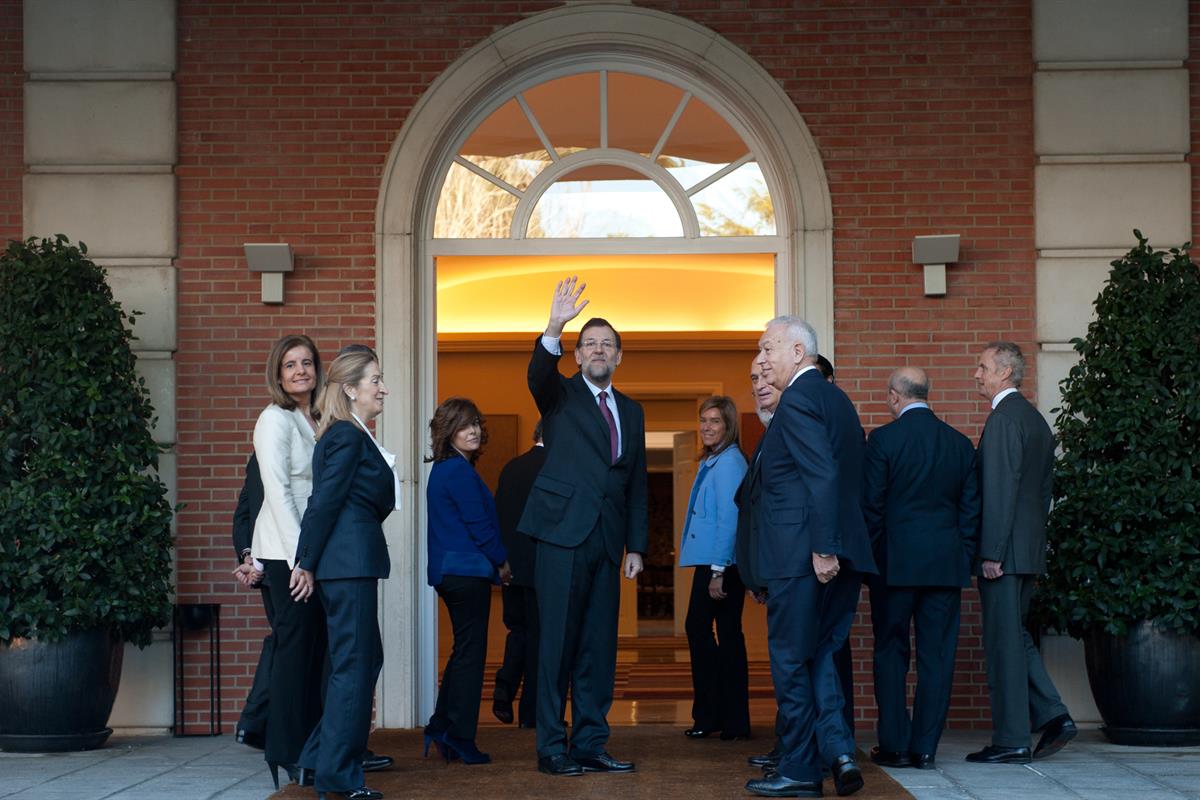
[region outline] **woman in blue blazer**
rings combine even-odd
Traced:
[[[349,800],[378,800],[384,795],[364,785],[362,756],[366,750],[375,686],[384,659],[377,619],[377,582],[390,574],[390,561],[381,523],[398,504],[400,493],[394,457],[378,444],[366,425],[381,412],[387,392],[375,353],[363,345],[345,348],[331,364],[320,402],[321,426],[313,457],[313,491],[301,522],[296,566],[289,585],[296,600],[306,600],[316,588],[326,614],[330,667],[323,715],[309,737],[300,756],[300,783],[307,784],[310,776],[322,800],[327,792],[338,792]],[[286,698],[291,702],[307,702],[307,698]]]
[[[680,566],[695,566],[685,629],[688,638],[694,691],[693,726],[684,732],[689,738],[700,739],[720,730],[722,739],[746,738],[750,735],[747,655],[741,621],[746,590],[733,559],[738,511],[734,497],[748,467],[738,445],[738,417],[734,401],[726,396],[712,396],[701,403],[699,417],[702,462],[692,488],[680,549]]]
[[[447,759],[455,754],[468,764],[488,763],[491,757],[479,751],[475,744],[484,673],[492,584],[501,582],[507,585],[512,576],[500,535],[494,497],[473,466],[488,438],[477,406],[466,398],[450,397],[437,408],[430,424],[433,465],[427,487],[428,531],[428,580],[446,605],[453,629],[453,648],[444,670],[434,712],[425,730],[426,753],[433,742]]]

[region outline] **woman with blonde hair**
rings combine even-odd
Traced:
[[[273,652],[268,693],[267,717],[264,753],[277,789],[280,765],[295,779],[300,751],[321,713],[321,685],[325,645],[325,626],[320,604],[294,601],[287,587],[294,564],[301,523],[312,488],[312,463],[318,414],[313,407],[322,383],[321,360],[316,346],[307,335],[294,334],[281,337],[273,346],[266,362],[266,383],[271,402],[259,415],[254,431],[254,448],[262,483],[264,501],[255,520],[250,550],[242,553],[244,565],[260,562],[272,607]]]
[[[313,458],[313,492],[302,520],[296,566],[291,577],[292,597],[306,601],[316,590],[324,610],[328,632],[330,669],[325,696],[325,710],[300,754],[301,784],[312,782],[322,799],[327,791],[339,793],[349,800],[377,800],[384,795],[365,786],[362,760],[369,733],[374,690],[384,657],[377,619],[378,580],[389,577],[390,561],[381,523],[399,503],[400,487],[394,468],[396,458],[376,441],[367,424],[382,412],[387,391],[375,352],[358,344],[344,349],[330,366],[320,401],[321,427]]]

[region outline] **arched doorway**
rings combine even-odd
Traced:
[[[813,323],[832,355],[832,222],[828,188],[815,145],[794,105],[766,72],[732,44],[703,27],[671,15],[632,7],[567,7],[530,18],[497,33],[468,52],[436,80],[412,112],[393,147],[383,176],[377,214],[377,341],[393,397],[379,424],[386,446],[407,456],[403,462],[404,511],[392,515],[387,529],[395,577],[383,584],[381,620],[386,658],[378,699],[378,722],[385,727],[410,727],[431,711],[436,676],[436,598],[424,585],[423,503],[425,428],[434,408],[436,368],[434,238],[438,202],[446,173],[466,135],[522,88],[536,86],[561,76],[605,71],[652,78],[690,91],[725,117],[749,146],[774,200],[775,311],[801,313]],[[676,237],[669,252],[708,252],[712,246],[687,245],[701,237],[685,186],[683,194],[649,160],[637,161],[603,142],[592,152],[555,160],[554,168],[534,178],[509,223],[510,238],[535,246],[525,236],[537,202],[558,177],[585,167],[621,167],[657,182],[680,213],[683,237]],[[560,251],[540,241],[533,249],[550,253]]]

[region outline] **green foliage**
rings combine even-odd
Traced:
[[[1063,399],[1056,423],[1063,452],[1055,471],[1055,503],[1049,522],[1050,557],[1046,591],[1041,593],[1049,623],[1078,637],[1100,631],[1120,636],[1135,622],[1155,619],[1181,634],[1200,632],[1200,392],[1200,270],[1184,250],[1154,251],[1139,231],[1134,231],[1139,245],[1113,264],[1109,279],[1095,303],[1097,315],[1085,338],[1072,340],[1081,359],[1062,383]]]
[[[71,246],[61,234],[54,239],[13,241],[0,258],[0,501],[0,644],[22,636],[55,641],[71,631],[111,625],[125,641],[149,645],[152,628],[168,623],[171,609],[171,509],[163,486],[151,470],[157,466],[159,448],[149,430],[153,412],[143,380],[136,373],[127,327],[135,320],[114,301],[103,270],[86,257],[86,245]]]

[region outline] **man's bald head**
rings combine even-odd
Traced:
[[[927,374],[921,368],[905,366],[897,369],[890,375],[888,388],[895,391],[901,398],[910,402],[915,401],[924,402],[928,400],[929,390],[929,380]]]

